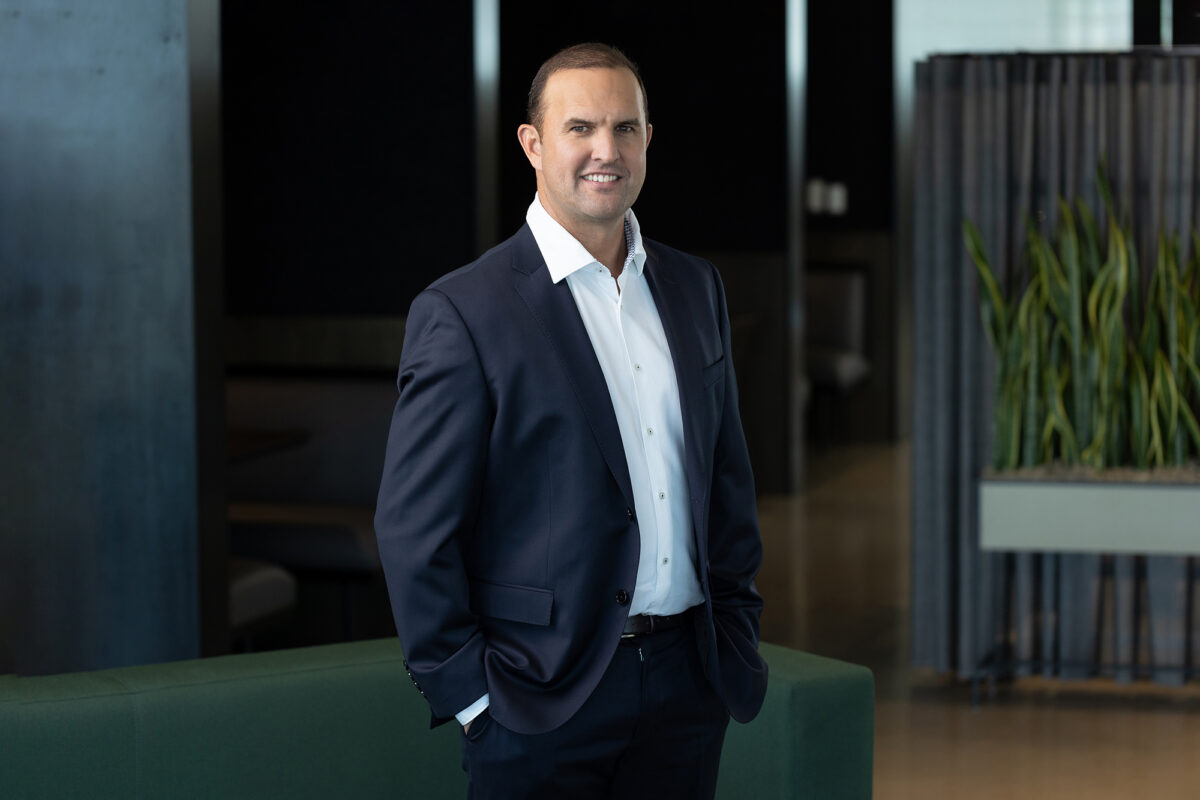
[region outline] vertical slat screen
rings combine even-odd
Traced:
[[[1003,287],[1015,280],[1012,269],[1024,248],[1026,215],[1054,229],[1058,221],[1057,196],[1097,206],[1096,164],[1103,156],[1119,213],[1133,218],[1143,290],[1153,267],[1160,225],[1182,230],[1200,227],[1200,153],[1199,55],[1142,51],[1126,54],[1030,54],[933,57],[917,64],[913,160],[915,363],[913,563],[913,663],[968,677],[994,655],[1018,662],[1017,673],[1072,678],[1101,674],[1127,680],[1148,675],[1160,683],[1182,682],[1195,658],[1187,607],[1196,593],[1188,558],[1085,554],[990,553],[979,549],[976,479],[991,461],[993,358],[979,322],[976,274],[962,242],[961,223],[967,217],[977,224]],[[1192,244],[1180,242],[1186,256]]]

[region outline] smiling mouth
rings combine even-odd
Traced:
[[[593,174],[589,175],[584,175],[582,180],[595,183],[611,183],[618,180],[619,176],[606,174]]]

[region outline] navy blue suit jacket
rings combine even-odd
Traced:
[[[635,585],[640,542],[627,464],[605,380],[568,285],[554,284],[528,226],[471,264],[442,277],[415,299],[408,315],[395,407],[377,508],[376,531],[397,627],[412,679],[429,701],[435,723],[445,721],[488,692],[495,721],[519,733],[552,731],[572,716],[595,688],[616,649]],[[756,651],[762,601],[752,583],[762,559],[752,475],[738,410],[725,297],[718,273],[710,263],[646,239],[645,273],[672,352],[682,408],[686,468],[705,611],[694,618],[705,672],[737,721],[754,718],[765,694],[767,668]]]

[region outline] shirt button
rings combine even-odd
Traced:
[[[665,493],[663,492],[659,492],[657,497],[661,500],[665,500]]]
[[[640,364],[635,363],[634,366],[635,371],[641,371],[642,368],[641,368]]]
[[[669,557],[665,557],[662,559],[662,563],[665,565],[669,563]]]
[[[648,427],[647,430],[647,435],[653,435],[654,432],[653,429]]]
[[[627,591],[623,589],[616,591],[615,599],[618,605],[624,606],[628,605],[630,599]]]

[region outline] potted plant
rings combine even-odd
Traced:
[[[963,225],[966,248],[979,273],[982,326],[995,355],[992,464],[980,480],[981,546],[987,549],[1142,553],[1200,553],[1200,367],[1200,237],[1193,231],[1191,254],[1182,260],[1177,234],[1161,232],[1148,282],[1143,280],[1128,219],[1119,223],[1102,165],[1097,171],[1104,226],[1082,200],[1073,207],[1060,197],[1056,232],[1044,235],[1032,221],[1027,222],[1027,247],[1005,294],[991,267],[979,231],[967,220]]]

